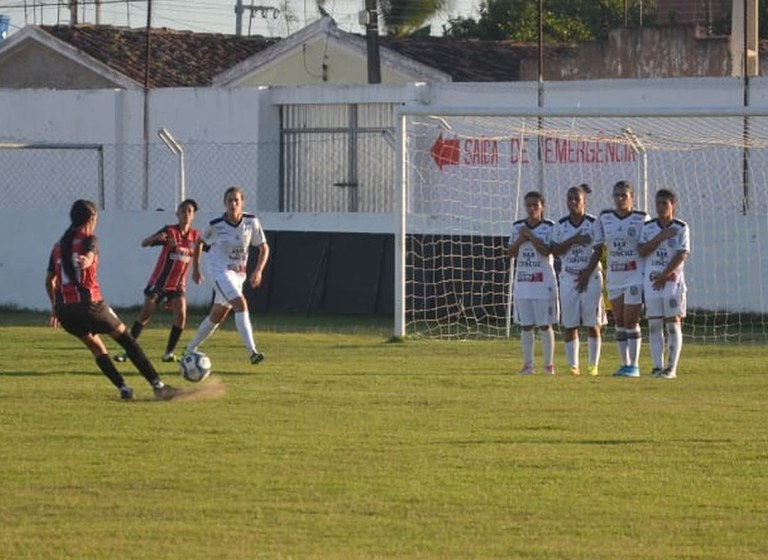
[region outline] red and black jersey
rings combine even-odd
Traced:
[[[97,275],[99,261],[98,248],[98,241],[95,235],[88,235],[78,230],[72,241],[72,260],[76,278],[69,278],[62,265],[62,249],[58,241],[54,246],[51,252],[48,267],[48,272],[56,276],[55,305],[66,304],[96,302],[103,300]],[[81,269],[77,263],[77,255],[84,255],[92,251],[95,256],[93,262],[86,269]]]
[[[184,291],[190,266],[192,262],[194,249],[199,237],[199,231],[191,227],[186,234],[182,233],[177,224],[164,226],[155,235],[162,233],[175,240],[175,247],[172,248],[169,242],[165,243],[156,263],[155,267],[148,281],[147,289],[160,290],[165,292]]]

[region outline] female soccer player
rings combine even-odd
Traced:
[[[600,260],[603,248],[603,241],[595,216],[586,213],[587,196],[591,193],[591,188],[585,184],[567,189],[567,204],[570,214],[558,220],[553,233],[553,254],[561,258],[559,281],[561,312],[561,323],[565,329],[565,347],[571,375],[580,376],[579,357],[579,326],[584,325],[588,330],[588,361],[587,374],[597,377],[601,348],[601,328],[606,322],[606,314],[602,295],[603,277]]]
[[[182,392],[163,383],[142,349],[110,307],[103,299],[97,276],[99,261],[98,241],[94,233],[98,216],[94,202],[80,199],[73,204],[70,211],[71,224],[53,248],[50,257],[45,282],[45,286],[53,308],[50,320],[51,327],[62,326],[67,332],[80,339],[93,354],[99,368],[119,390],[120,397],[125,400],[133,399],[133,391],[115,367],[99,334],[107,333],[124,348],[128,357],[153,388],[155,399],[168,400]]]
[[[268,260],[270,251],[264,232],[257,217],[243,211],[244,195],[240,187],[231,187],[225,191],[224,199],[225,211],[224,215],[211,221],[201,234],[193,262],[193,279],[199,283],[203,278],[199,266],[200,258],[204,247],[208,247],[208,262],[214,285],[214,302],[208,316],[201,322],[194,337],[185,347],[188,352],[195,351],[219,326],[232,308],[235,312],[235,320],[238,331],[248,351],[251,364],[257,364],[264,360],[264,354],[256,349],[247,301],[243,294],[243,284],[246,279],[246,268],[250,245],[259,248],[259,256],[256,264],[248,279],[250,286],[255,289],[261,285],[263,272]]]
[[[527,218],[514,222],[507,250],[508,257],[516,259],[513,295],[516,321],[521,325],[521,339],[524,361],[520,374],[530,375],[535,373],[534,360],[534,327],[538,327],[542,334],[542,345],[545,375],[554,375],[553,359],[554,355],[554,333],[552,326],[559,318],[557,286],[550,243],[554,222],[543,218],[545,199],[539,192],[531,191],[524,196]]]
[[[172,310],[174,323],[170,331],[165,352],[162,358],[163,363],[179,361],[173,352],[186,325],[186,281],[199,235],[199,231],[191,227],[198,207],[194,199],[186,199],[178,206],[176,214],[178,223],[167,225],[140,242],[142,247],[163,246],[144,292],[145,300],[139,316],[131,327],[131,335],[137,339],[161,302],[166,301],[166,305]],[[124,362],[128,356],[123,353],[115,356],[115,361]]]
[[[613,186],[614,210],[603,210],[598,219],[600,234],[607,248],[606,271],[606,284],[614,318],[620,361],[620,366],[613,375],[624,377],[640,377],[638,364],[641,345],[641,329],[639,324],[643,299],[643,260],[638,251],[641,231],[648,218],[645,212],[634,209],[634,191],[630,182],[621,180]]]
[[[649,328],[649,342],[654,367],[650,375],[666,379],[676,379],[678,363],[682,345],[682,335],[681,320],[686,314],[686,295],[687,289],[684,274],[684,264],[690,253],[690,233],[688,225],[675,217],[677,206],[677,196],[672,190],[662,189],[656,193],[655,201],[657,218],[645,224],[641,236],[640,255],[646,258],[644,280],[644,295]],[[664,367],[664,325],[665,321],[667,338],[667,363]]]

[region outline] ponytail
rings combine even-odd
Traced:
[[[80,199],[74,202],[70,210],[70,218],[71,224],[59,240],[62,256],[62,268],[69,279],[73,282],[79,284],[79,279],[76,273],[72,257],[72,243],[76,233],[79,228],[86,224],[91,217],[97,214],[96,205],[92,202],[84,199]]]

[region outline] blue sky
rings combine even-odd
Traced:
[[[234,10],[236,0],[152,0],[152,26],[206,32],[234,34],[236,20]],[[318,13],[315,7],[315,0],[242,0],[245,7],[262,5],[280,11],[275,18],[272,11],[264,17],[257,15],[253,18],[248,17],[250,10],[246,9],[242,23],[244,35],[248,33],[269,36],[283,36],[294,32],[317,19]],[[28,24],[44,24],[49,25],[69,23],[69,8],[60,4],[69,3],[64,0],[0,0],[0,13],[10,17],[11,23],[10,34]],[[146,23],[147,0],[102,0],[102,23],[130,27],[144,27]],[[326,0],[326,7],[341,28],[349,31],[362,33],[363,29],[358,22],[358,14],[363,5],[363,0]],[[438,34],[448,16],[469,15],[479,4],[479,0],[449,0],[450,4],[445,13],[433,22],[433,34]],[[80,22],[95,23],[95,0],[79,0],[81,7],[78,11]]]

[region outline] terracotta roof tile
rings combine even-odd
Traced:
[[[455,82],[497,82],[521,80],[521,65],[524,60],[536,61],[538,57],[538,44],[525,44],[503,41],[456,40],[438,37],[420,38],[403,38],[381,37],[381,45],[449,74]],[[544,57],[555,57],[568,46],[545,46]]]
[[[257,36],[243,37],[232,35],[200,33],[157,28],[152,30],[150,41],[152,61],[150,68],[150,84],[151,88],[210,86],[213,77],[283,39]],[[484,82],[517,81],[521,79],[522,60],[536,60],[538,56],[538,45],[496,41],[456,40],[438,37],[418,38],[380,37],[380,45],[446,73],[456,82]],[[82,51],[141,84],[144,84],[146,37],[145,30],[102,25],[82,24],[74,26],[40,26],[44,31]],[[545,57],[555,56],[566,47],[545,46]]]
[[[233,35],[199,33],[158,28],[152,30],[150,36],[150,49],[152,60],[149,75],[149,84],[151,88],[209,86],[214,76],[277,42],[280,38],[267,38],[259,36],[241,37]],[[78,25],[74,26],[40,26],[44,31],[80,50],[141,84],[145,80],[146,34],[145,29],[133,29],[100,25]]]

